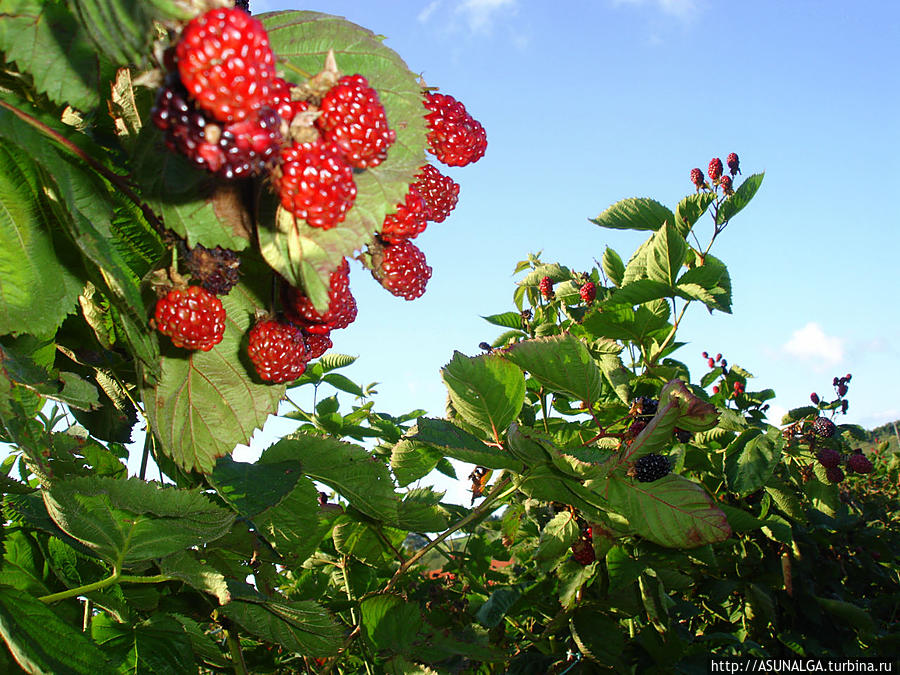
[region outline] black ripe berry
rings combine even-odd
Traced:
[[[668,458],[659,454],[649,454],[641,457],[634,463],[634,474],[639,482],[650,482],[655,481],[669,474],[671,468]]]
[[[836,428],[834,423],[830,419],[823,417],[817,417],[813,424],[813,430],[815,434],[821,438],[830,438],[834,435]]]

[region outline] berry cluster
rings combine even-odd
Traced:
[[[596,561],[596,554],[593,546],[592,533],[592,528],[589,526],[582,526],[579,538],[572,544],[571,549],[573,559],[584,567]]]
[[[817,460],[825,470],[827,479],[832,483],[840,483],[847,477],[841,466],[842,463],[849,473],[864,474],[873,473],[874,465],[863,453],[861,448],[854,449],[852,453],[844,455],[832,448],[822,448],[816,455]]]
[[[668,458],[660,454],[653,454],[642,455],[635,462],[629,473],[633,475],[639,482],[652,482],[660,479],[669,474],[671,470],[671,466]]]
[[[733,177],[740,172],[740,165],[738,155],[732,152],[727,157],[726,161],[730,175],[724,175],[723,161],[716,156],[709,162],[708,169],[709,182],[707,182],[706,177],[700,168],[693,168],[690,173],[691,181],[699,192],[701,189],[714,191],[721,186],[723,194],[727,196],[733,193]]]

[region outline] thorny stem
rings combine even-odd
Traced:
[[[70,152],[84,161],[93,169],[111,183],[140,208],[146,220],[162,234],[166,233],[166,228],[149,206],[144,202],[123,177],[116,174],[105,167],[87,152],[61,134],[25,112],[5,102],[0,101],[0,107],[7,109],[23,121],[64,147]]]
[[[385,586],[381,593],[389,592],[405,572],[436,546],[445,540],[454,533],[485,516],[493,510],[492,505],[506,495],[512,479],[508,476],[498,481],[482,502],[466,516],[415,553],[402,564]]]

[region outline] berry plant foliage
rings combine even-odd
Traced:
[[[774,427],[765,414],[775,392],[753,386],[750,372],[718,355],[689,364],[677,335],[692,305],[727,314],[732,308],[731,277],[711,248],[761,187],[762,174],[743,175],[735,152],[683,177],[687,196],[672,209],[650,198],[621,200],[592,220],[599,227],[643,232],[647,237],[628,258],[607,247],[594,269],[576,271],[533,254],[517,265],[513,309],[486,317],[500,334],[472,357],[457,350],[440,372],[449,397],[445,416],[378,411],[374,391],[339,372],[355,359],[333,352],[333,331],[354,329],[358,278],[408,301],[421,297],[433,272],[424,255],[423,230],[450,217],[462,189],[440,166],[466,167],[487,152],[486,130],[460,100],[422,82],[377,34],[338,17],[299,10],[251,15],[246,4],[215,0],[11,0],[0,23],[0,230],[0,413],[2,521],[0,528],[0,671],[38,673],[462,673],[693,672],[712,654],[769,656],[890,654],[898,638],[897,457],[845,420],[851,376],[834,377],[835,398],[817,394]],[[231,457],[273,415],[295,427],[249,463]],[[422,482],[434,471],[471,481],[472,503],[463,508]],[[295,391],[311,393],[311,408],[296,402]]]

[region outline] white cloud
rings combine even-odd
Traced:
[[[464,15],[471,31],[478,33],[489,33],[498,14],[503,11],[514,13],[517,8],[517,0],[463,0],[456,11]]]
[[[782,351],[789,355],[804,360],[814,360],[818,362],[817,369],[834,365],[841,362],[844,357],[844,340],[840,338],[826,335],[820,326],[814,322],[810,322],[798,330],[794,331],[787,343],[783,344]]]
[[[417,18],[420,23],[426,23],[431,17],[441,4],[441,0],[434,0],[421,10],[422,11],[418,14]]]
[[[684,19],[692,17],[698,9],[698,3],[694,0],[613,0],[613,4],[616,6],[624,5],[639,6],[649,5],[658,9],[666,14]]]

